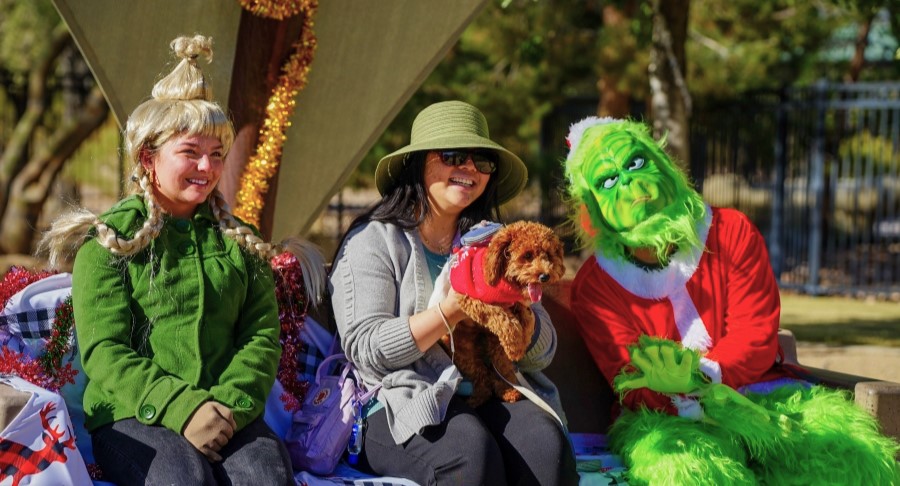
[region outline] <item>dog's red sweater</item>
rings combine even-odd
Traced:
[[[487,253],[488,246],[464,246],[454,251],[455,257],[450,270],[450,282],[454,290],[460,293],[479,300],[485,303],[495,305],[511,305],[522,300],[522,293],[504,278],[500,278],[495,286],[489,285],[484,279],[484,258]]]

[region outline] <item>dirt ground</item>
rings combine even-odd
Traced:
[[[797,346],[798,361],[803,365],[851,374],[866,377],[900,383],[900,348],[896,348],[873,346],[832,346],[800,342]]]

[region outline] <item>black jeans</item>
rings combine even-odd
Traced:
[[[219,453],[223,458],[222,462],[211,463],[182,436],[164,427],[144,425],[135,419],[125,419],[96,429],[91,433],[94,455],[103,472],[104,479],[122,486],[143,484],[164,486],[175,485],[267,485],[280,486],[294,484],[291,463],[286,448],[260,417],[236,433]]]
[[[579,479],[575,466],[575,458],[568,438],[559,423],[551,416],[528,400],[508,404],[493,398],[475,410],[469,407],[461,396],[451,400],[445,419],[442,423],[428,428],[401,445],[395,444],[388,429],[386,414],[383,408],[368,417],[363,447],[357,467],[361,470],[372,474],[408,478],[423,486],[438,485],[486,485],[490,486],[517,485],[569,486],[577,484]]]

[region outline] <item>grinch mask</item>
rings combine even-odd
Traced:
[[[577,217],[581,220],[584,240],[608,256],[621,258],[627,255],[626,248],[648,248],[654,251],[661,264],[666,264],[672,248],[701,246],[695,224],[705,216],[705,206],[700,195],[692,189],[685,174],[674,164],[662,149],[662,145],[650,137],[648,127],[640,123],[604,118],[591,117],[573,125],[568,138],[571,149],[565,165],[566,176],[569,182],[569,193],[579,213],[586,212],[588,219],[582,214]]]
[[[581,176],[586,182],[603,220],[616,232],[628,231],[663,209],[676,198],[673,180],[661,171],[653,153],[640,141],[625,132],[614,132],[603,135],[599,130],[593,130],[586,135],[583,143],[592,144],[598,147],[596,159],[590,164],[582,164]]]

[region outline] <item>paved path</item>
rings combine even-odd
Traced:
[[[861,376],[900,383],[900,348],[856,345],[852,346],[833,346],[800,342],[797,346],[798,360],[802,365],[836,371]]]

